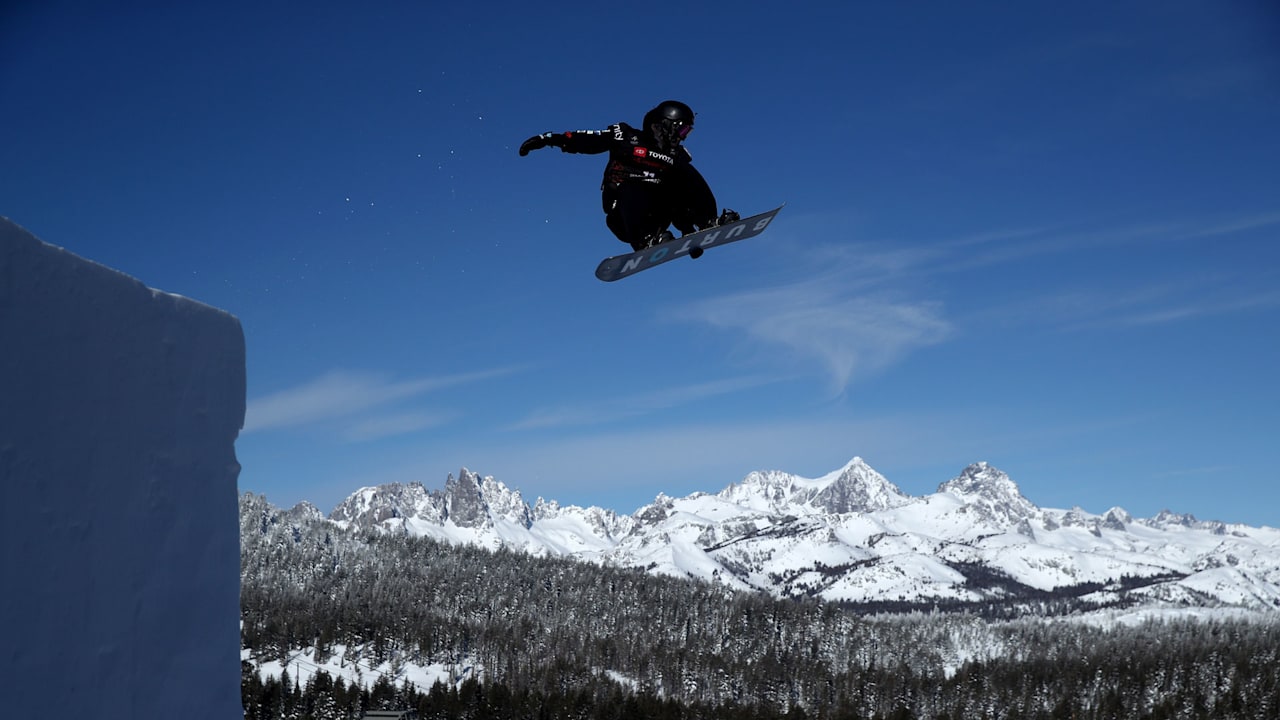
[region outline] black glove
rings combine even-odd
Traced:
[[[519,149],[519,155],[523,157],[527,155],[530,151],[543,148],[549,145],[556,146],[562,146],[563,141],[560,137],[553,133],[548,132],[531,137],[522,143]]]

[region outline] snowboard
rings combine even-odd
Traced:
[[[606,282],[612,282],[664,263],[670,260],[690,254],[690,250],[699,249],[703,250],[756,236],[763,232],[783,206],[772,210],[709,229],[702,230],[663,242],[643,250],[607,258],[600,262],[595,273],[597,278]]]

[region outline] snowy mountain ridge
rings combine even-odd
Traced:
[[[450,474],[442,491],[430,491],[417,483],[361,488],[335,509],[328,519],[343,527],[370,528],[492,548],[503,547],[646,569],[651,572],[700,578],[783,597],[812,597],[855,603],[968,603],[1024,597],[1030,602],[1061,592],[1093,604],[1162,605],[1280,610],[1280,529],[1210,522],[1166,511],[1148,519],[1136,519],[1119,507],[1098,516],[1078,508],[1066,510],[1040,508],[1024,497],[1010,476],[985,463],[972,464],[928,496],[910,497],[857,457],[841,468],[815,480],[777,471],[756,472],[714,494],[699,492],[679,499],[663,495],[628,516],[597,507],[566,506],[539,498],[531,507],[516,489],[463,468],[456,478]]]

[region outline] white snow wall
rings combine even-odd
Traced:
[[[45,243],[0,217],[0,528],[0,694],[4,717],[183,718],[240,718],[239,558],[235,440],[243,423],[245,404],[245,345],[238,319],[188,299],[152,290],[130,277]]]

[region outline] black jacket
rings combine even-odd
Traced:
[[[652,136],[625,123],[617,123],[604,130],[572,131],[553,135],[547,139],[550,145],[559,146],[563,152],[585,154],[609,153],[602,183],[605,209],[609,210],[616,190],[625,183],[637,182],[661,186],[664,194],[685,211],[681,215],[691,216],[698,227],[708,227],[713,224],[717,215],[717,202],[706,181],[693,165],[690,153],[682,145],[666,152],[660,150]]]

